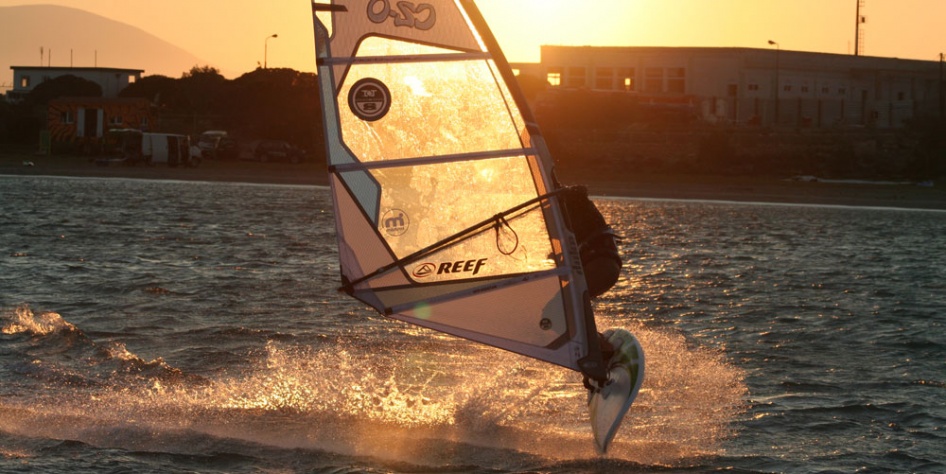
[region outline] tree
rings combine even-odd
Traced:
[[[36,86],[27,96],[25,101],[28,106],[44,106],[48,104],[50,100],[63,97],[102,97],[102,89],[97,83],[71,75],[64,75],[43,82]]]
[[[536,76],[527,74],[521,74],[517,77],[517,81],[525,97],[529,102],[534,101],[537,96],[548,88],[548,82],[543,80]]]
[[[190,71],[183,74],[179,82],[182,99],[187,101],[186,107],[191,114],[209,114],[216,108],[227,81],[225,77],[221,75],[218,69],[208,66],[194,66]]]
[[[158,107],[180,107],[183,102],[180,97],[178,80],[162,75],[153,75],[144,77],[134,83],[129,85],[119,93],[119,97],[126,98],[143,98],[149,100],[154,105]]]
[[[321,129],[321,117],[317,75],[312,73],[302,73],[291,69],[277,68],[262,69],[260,68],[231,81],[224,94],[229,98],[218,111],[230,122],[228,126],[243,136],[261,138],[282,139],[311,149],[321,147],[320,135],[316,135],[316,130]]]

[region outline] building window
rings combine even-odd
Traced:
[[[568,70],[568,74],[567,79],[568,83],[568,87],[573,88],[582,88],[587,86],[586,77],[586,68],[582,67],[570,67]]]
[[[20,80],[20,88],[28,88],[30,85],[30,76],[22,76]]]
[[[905,94],[904,92],[898,92],[897,96],[897,100],[899,101],[903,101],[906,99]]]
[[[841,95],[845,95],[846,93],[846,89],[844,88],[839,88],[838,90],[838,94]]]
[[[792,85],[784,85],[783,87],[783,91],[786,92],[791,92],[792,90]]]
[[[547,81],[551,87],[557,87],[561,86],[562,76],[562,68],[553,68],[548,69],[547,76]]]
[[[63,124],[73,124],[75,121],[73,113],[71,110],[69,110],[61,112],[60,118],[60,122]]]
[[[134,75],[129,75],[128,80],[128,84],[134,84],[136,81],[136,76]],[[518,73],[517,74],[518,76]]]
[[[148,127],[149,122],[147,117],[143,117],[140,121],[140,128],[145,129]]]
[[[644,91],[650,93],[656,93],[663,92],[663,80],[664,70],[661,68],[645,68],[645,78]]]
[[[747,90],[752,91],[758,91],[761,89],[760,88],[759,84],[755,84],[753,83],[747,85]]]
[[[830,88],[826,86],[824,88],[823,86],[821,90],[822,94],[829,94],[830,92]]]
[[[804,93],[808,93],[809,91],[809,87],[807,86],[801,86],[801,92]]]
[[[596,68],[595,75],[595,88],[598,89],[609,90],[613,89],[613,68],[601,67]]]
[[[729,84],[727,87],[727,96],[730,97],[736,97],[738,93],[738,85],[736,84]]]
[[[636,90],[635,77],[635,68],[618,68],[618,76],[620,83],[623,87],[626,92],[634,91]]]
[[[110,126],[120,126],[124,123],[122,117],[120,116],[110,116],[108,122]]]
[[[684,68],[667,68],[667,92],[679,94],[685,93],[685,77],[686,73]]]

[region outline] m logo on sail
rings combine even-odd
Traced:
[[[410,220],[407,214],[403,211],[399,209],[391,209],[382,216],[381,225],[385,232],[387,234],[391,236],[400,236],[407,232],[410,224]]]

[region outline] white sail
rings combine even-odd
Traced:
[[[468,0],[332,0],[313,3],[319,79],[343,285],[343,290],[388,316],[588,373],[598,373],[601,364],[593,320],[574,238],[563,220],[547,150],[509,67],[474,3]]]

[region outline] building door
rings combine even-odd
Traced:
[[[102,137],[102,124],[104,115],[104,111],[101,109],[90,109],[80,108],[78,111],[77,137]]]

